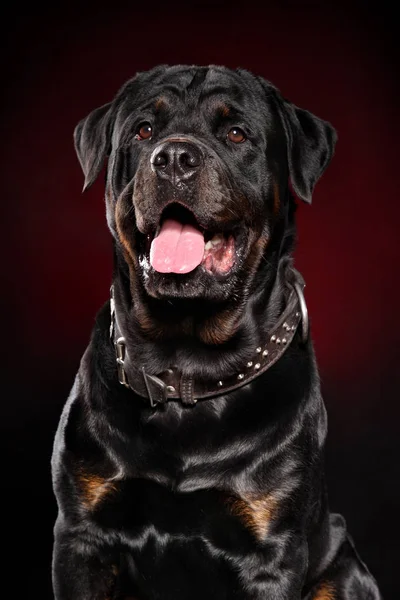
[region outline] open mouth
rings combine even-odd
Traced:
[[[188,209],[180,204],[174,203],[168,205],[164,210],[161,216],[160,224],[153,237],[148,238],[148,250],[150,258],[150,264],[156,272],[167,274],[187,274],[200,266],[206,271],[214,275],[228,275],[235,265],[237,258],[237,232],[233,229],[226,231],[213,231],[203,228],[198,222],[195,215]]]

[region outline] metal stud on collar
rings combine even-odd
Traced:
[[[301,320],[301,340],[304,344],[307,341],[309,333],[309,325],[307,308],[304,297],[303,291],[304,283],[294,282],[292,285],[295,292],[298,298],[299,308],[291,318],[284,322],[281,326],[288,335],[286,338],[285,333],[281,338],[277,333],[270,335],[269,342],[278,347],[286,346],[290,341],[293,334],[296,330]],[[252,366],[255,371],[261,370],[262,364],[255,359],[247,361],[246,366],[249,370]],[[263,348],[259,345],[255,350],[256,355],[260,355],[264,358],[268,356],[270,352],[268,346]],[[238,381],[245,381],[245,376],[244,372],[240,372],[236,377]],[[219,380],[218,387],[223,387],[223,383]],[[293,317],[300,320],[293,323]]]

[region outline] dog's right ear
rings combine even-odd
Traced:
[[[105,158],[109,155],[110,151],[112,130],[111,102],[92,111],[86,118],[79,122],[74,131],[74,139],[75,149],[85,177],[83,192],[93,184],[99,173],[103,165]]]

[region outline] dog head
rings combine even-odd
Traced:
[[[136,76],[125,84],[112,102],[95,110],[78,125],[75,131],[75,146],[85,177],[85,188],[89,187],[97,177],[108,155],[106,192],[108,225],[129,268],[134,286],[151,299],[194,299],[216,303],[236,300],[242,306],[262,270],[274,271],[281,256],[290,201],[289,179],[296,196],[310,203],[313,189],[332,156],[336,135],[330,124],[284,100],[274,86],[244,70],[232,70],[222,67],[162,66]]]

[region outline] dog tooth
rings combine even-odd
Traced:
[[[217,246],[222,244],[224,240],[223,235],[221,234],[215,234],[205,245],[205,250],[210,250]]]

